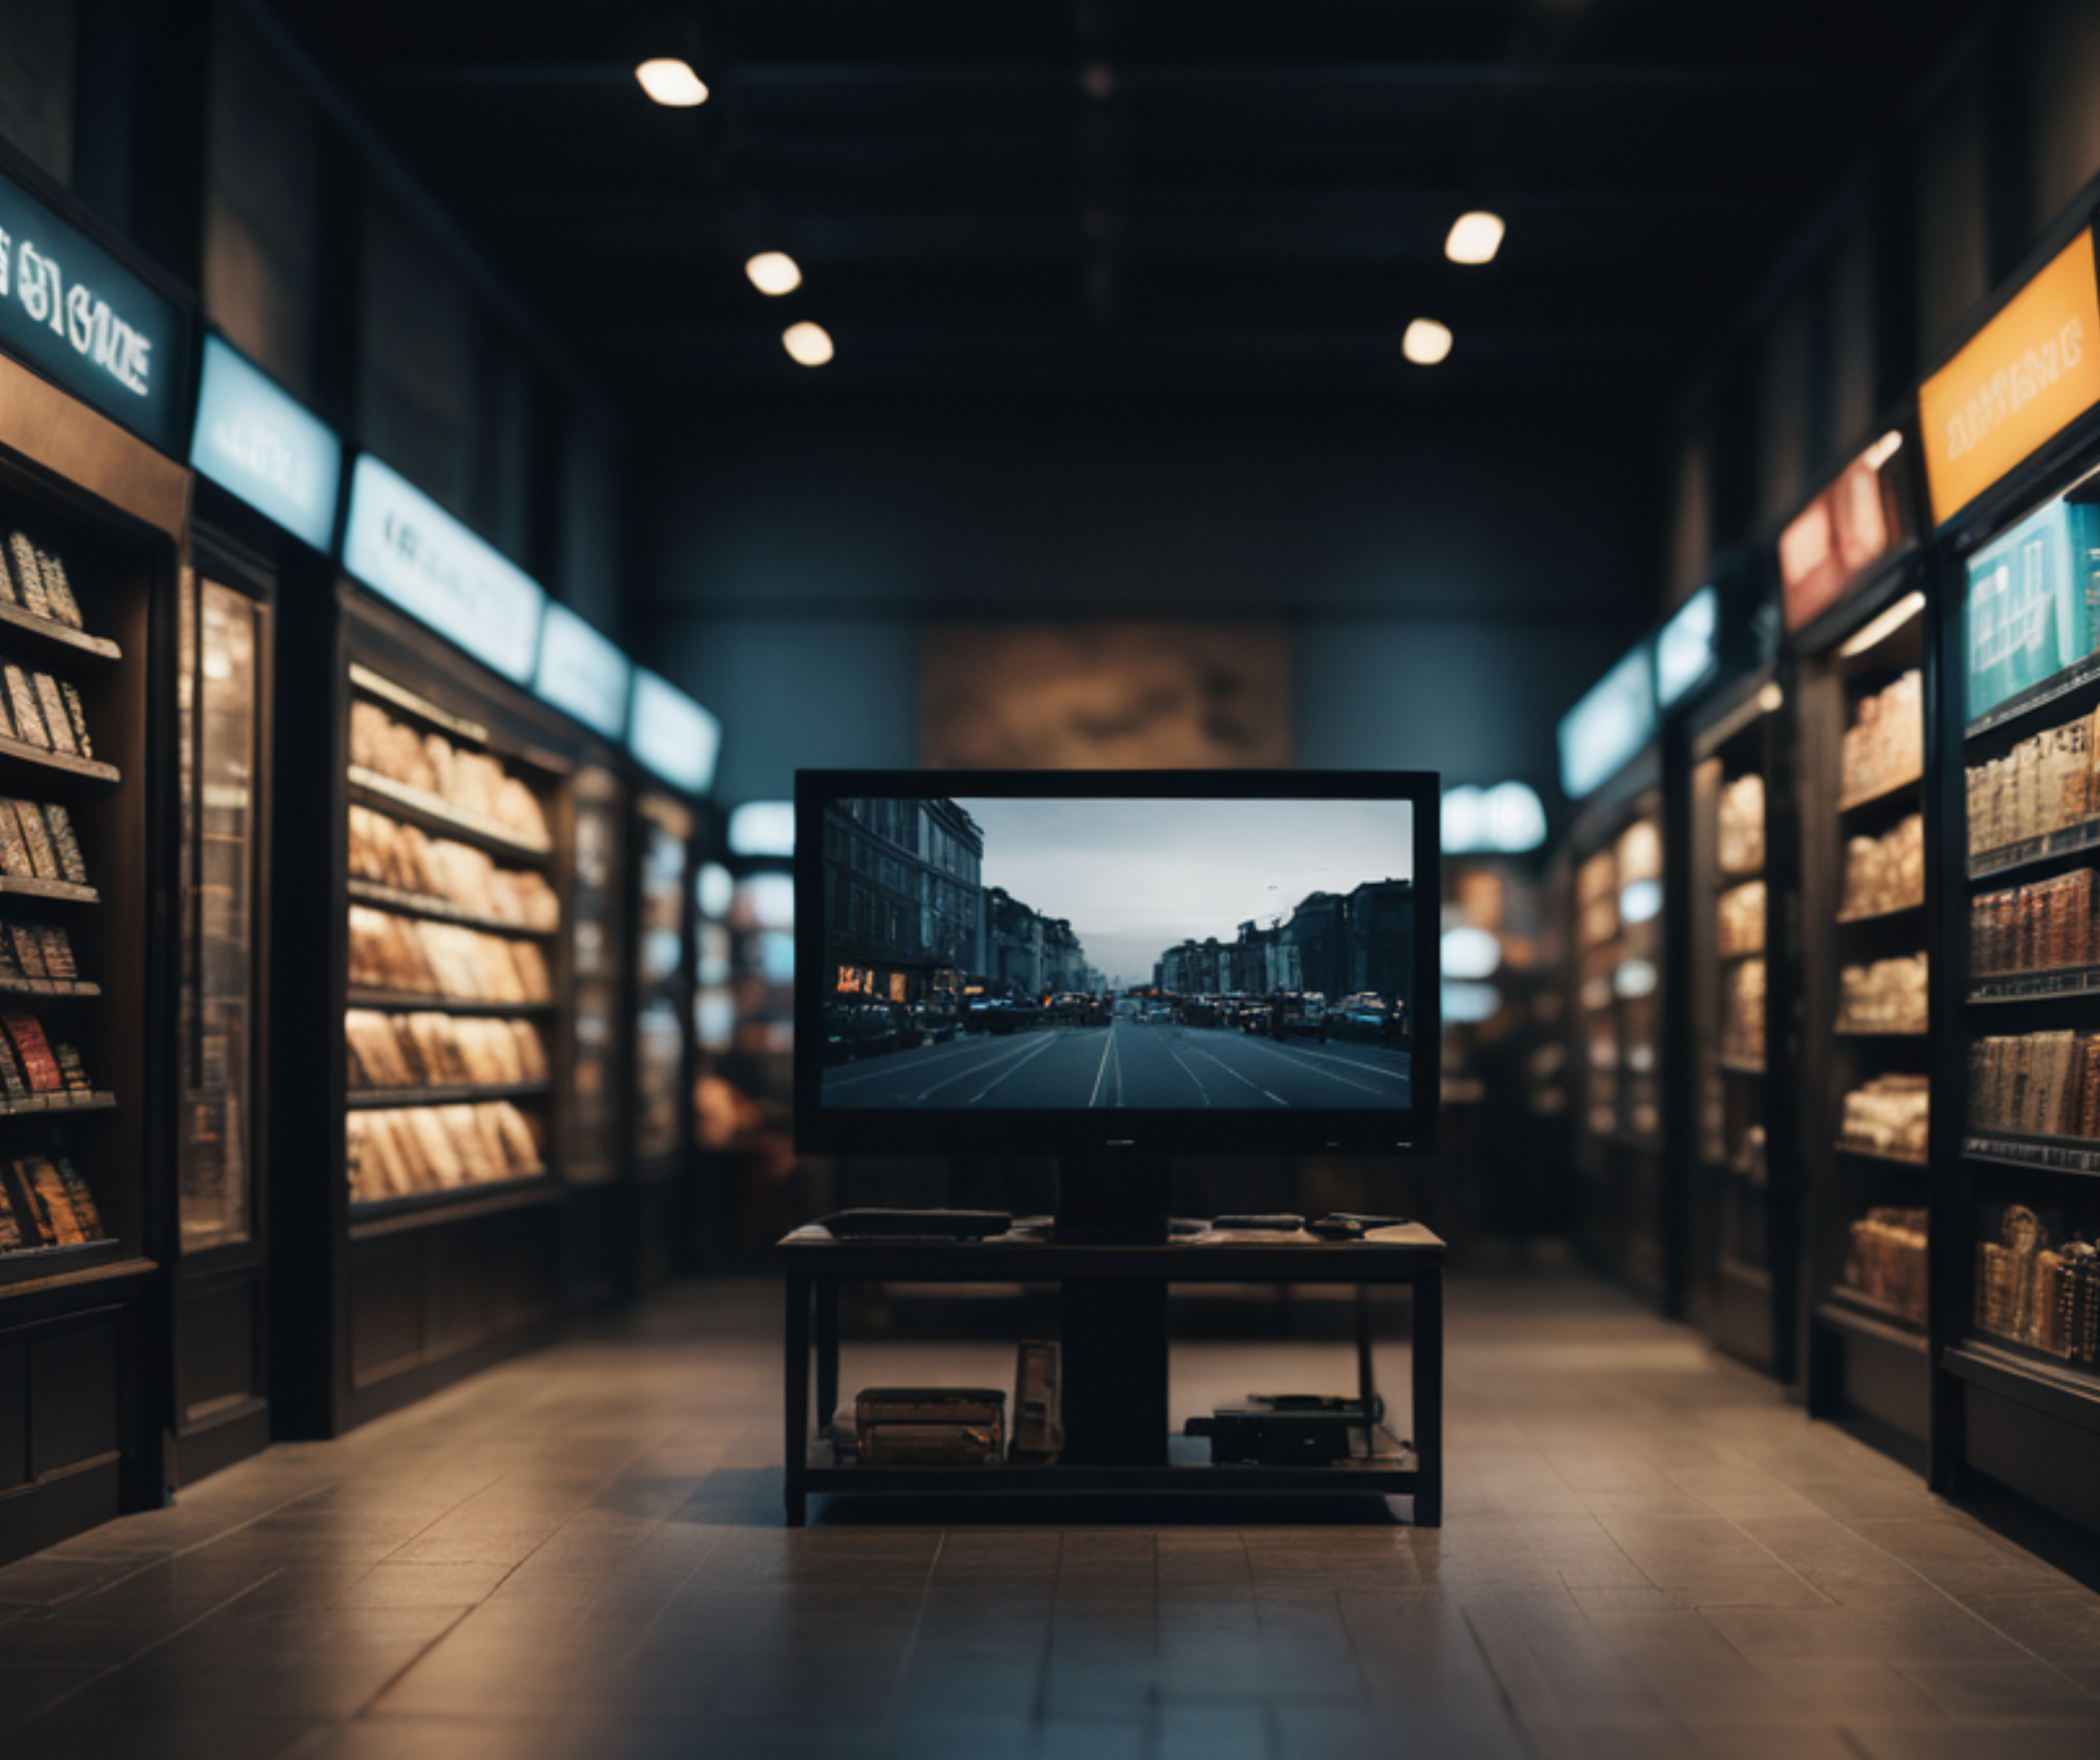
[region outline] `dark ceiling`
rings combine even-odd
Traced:
[[[814,318],[837,341],[827,385],[1359,387],[1434,374],[1440,385],[1489,384],[1659,398],[1685,381],[1787,242],[1977,10],[1966,0],[729,0],[684,12],[706,32],[710,103],[684,112],[649,104],[629,72],[651,15],[626,2],[271,0],[275,7],[572,350],[633,397],[806,377],[781,351],[783,325]],[[1441,256],[1449,222],[1474,206],[1502,212],[1510,232],[1494,264],[1461,269]],[[806,275],[800,292],[769,301],[747,284],[742,261],[765,245],[792,251]],[[1448,323],[1457,345],[1440,368],[1407,367],[1398,338],[1417,315]]]

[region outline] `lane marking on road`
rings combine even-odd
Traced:
[[[1194,1054],[1212,1063],[1226,1074],[1279,1105],[1289,1107],[1291,1102],[1267,1089],[1223,1062],[1209,1051],[1198,1050]]]
[[[1182,1058],[1171,1044],[1168,1044],[1166,1048],[1169,1054],[1197,1087],[1206,1107],[1211,1107],[1213,1103],[1200,1078]]]
[[[1101,1106],[1102,1089],[1109,1071],[1111,1054],[1114,1048],[1115,1026],[1111,1021],[1093,1089],[1088,1104],[1090,1109]]]
[[[1384,1098],[1392,1098],[1392,1089],[1374,1087],[1339,1074],[1323,1065],[1329,1061],[1347,1061],[1350,1067],[1370,1073],[1365,1066],[1352,1060],[1321,1059],[1318,1054],[1306,1053],[1295,1055],[1285,1048],[1249,1036],[1250,1042],[1258,1048],[1279,1056],[1296,1067],[1307,1069],[1335,1081]],[[1411,1072],[1405,1074],[1395,1071],[1390,1079],[1394,1085],[1407,1084],[1411,1092]],[[1316,1060],[1306,1062],[1308,1057]]]
[[[997,1056],[977,1060],[975,1063],[920,1091],[915,1098],[923,1102],[943,1089],[1004,1064],[1017,1064],[1038,1054],[1054,1041],[1054,1032],[1046,1031],[1039,1041],[1034,1044],[1004,1049]]]
[[[1043,1041],[1017,1060],[1010,1062],[1001,1074],[962,1102],[965,1106],[974,1106],[1030,1061],[1058,1041],[1054,1034],[1046,1035]]]
[[[824,1084],[827,1091],[896,1075],[907,1059],[911,1059],[915,1072],[936,1067],[946,1067],[951,1063],[984,1050],[1004,1049],[996,1039],[969,1038],[929,1047],[920,1047],[900,1052],[883,1054],[858,1074],[835,1076],[827,1070]]]

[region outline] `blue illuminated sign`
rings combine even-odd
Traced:
[[[1656,690],[1661,709],[1669,709],[1714,673],[1718,658],[1719,608],[1717,591],[1710,585],[1701,587],[1663,626],[1656,640]]]
[[[173,457],[182,455],[188,332],[178,307],[76,227],[52,213],[18,183],[0,174],[0,345]]]
[[[620,649],[582,618],[557,602],[546,605],[533,689],[537,695],[609,739],[620,739],[625,730],[631,684],[632,664]]]
[[[711,786],[721,738],[720,723],[706,709],[651,671],[637,667],[634,674],[628,738],[633,755],[664,780],[694,794],[704,794]]]
[[[1563,719],[1557,730],[1563,790],[1571,799],[1581,799],[1595,791],[1636,755],[1654,735],[1657,717],[1651,649],[1645,642],[1622,659]]]
[[[204,346],[199,406],[189,455],[194,468],[317,550],[327,551],[333,538],[343,448],[338,435],[223,340],[208,336]]]
[[[351,574],[499,673],[521,685],[532,679],[545,595],[543,588],[502,554],[377,458],[361,454],[354,469],[342,560]]]

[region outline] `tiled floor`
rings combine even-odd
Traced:
[[[774,1292],[750,1285],[677,1291],[614,1330],[492,1373],[339,1443],[281,1448],[190,1491],[174,1509],[129,1519],[0,1573],[0,1753],[8,1760],[210,1756],[212,1760],[615,1760],[661,1756],[1083,1756],[1088,1760],[1375,1755],[1928,1760],[2100,1754],[2100,1598],[1930,1497],[1911,1474],[1782,1403],[1770,1387],[1592,1282],[1568,1274],[1459,1280],[1452,1294],[1448,1525],[1417,1533],[1376,1505],[1276,1526],[1198,1512],[1061,1512],[1062,1526],[940,1521],[938,1511],[825,1507],[807,1531],[780,1525]],[[1176,1367],[1176,1410],[1197,1410],[1256,1387],[1326,1386],[1347,1378],[1346,1353],[1331,1346],[1185,1346]],[[899,1378],[1005,1381],[1005,1350],[945,1344],[848,1353],[846,1387]]]

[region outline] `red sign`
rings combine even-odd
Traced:
[[[1855,460],[1783,530],[1779,544],[1785,625],[1789,631],[1798,631],[1829,609],[1902,541],[1901,517],[1892,481],[1885,480],[1884,469],[1902,446],[1902,435],[1892,430]]]

